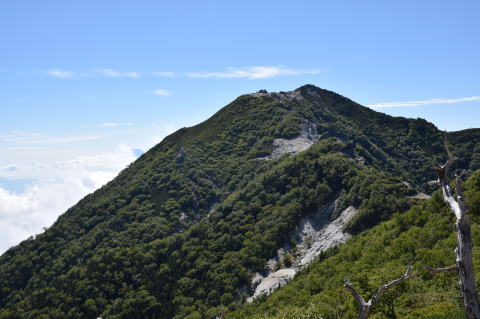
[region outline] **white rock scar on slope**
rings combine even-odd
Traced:
[[[293,139],[284,139],[278,138],[273,141],[273,151],[271,155],[261,159],[269,160],[273,160],[279,158],[285,154],[291,154],[293,155],[307,149],[312,145],[319,140],[319,136],[316,129],[314,124],[309,122],[304,122],[301,127],[301,131],[299,136]]]
[[[295,254],[292,268],[286,268],[275,271],[264,277],[257,273],[252,280],[252,288],[256,287],[252,297],[247,298],[247,302],[252,302],[254,298],[266,294],[268,295],[278,288],[284,285],[295,276],[296,272],[306,266],[318,256],[321,252],[326,250],[347,240],[351,235],[343,231],[344,225],[354,216],[357,211],[353,206],[346,208],[333,222],[328,222],[335,205],[332,203],[325,206],[316,213],[311,216],[306,216],[292,235],[296,243],[297,253]],[[282,255],[285,253],[282,248],[278,255]]]

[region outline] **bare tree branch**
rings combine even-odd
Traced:
[[[439,181],[437,180],[433,180],[435,181],[430,181],[426,184],[431,185],[440,185]]]
[[[447,272],[454,272],[458,271],[458,267],[456,264],[449,267],[439,268],[433,268],[428,266],[424,266],[424,267],[430,274],[434,275]]]
[[[225,319],[226,313],[227,315],[227,310],[225,309],[223,309],[221,314],[219,318],[217,315],[216,319]]]
[[[441,268],[435,269],[430,268],[430,272],[437,273],[457,270],[458,272],[460,287],[464,301],[464,308],[468,319],[480,319],[480,304],[476,288],[476,284],[472,256],[472,246],[471,229],[467,214],[467,206],[463,198],[462,189],[462,178],[464,172],[455,176],[456,184],[455,188],[456,198],[454,196],[448,182],[448,172],[454,161],[455,160],[450,151],[448,146],[447,133],[445,132],[444,144],[448,159],[444,165],[437,165],[433,168],[437,171],[438,177],[438,183],[442,190],[443,198],[445,203],[456,217],[456,221],[455,225],[457,233],[457,246],[455,250],[456,258],[456,267]]]
[[[404,275],[384,285],[380,286],[378,291],[372,297],[367,303],[360,294],[356,290],[351,283],[350,280],[345,280],[344,287],[350,291],[357,303],[359,310],[359,319],[367,319],[371,310],[379,301],[381,297],[388,289],[405,281],[415,276],[418,273],[412,273],[413,265],[409,264]]]
[[[356,290],[349,279],[347,279],[344,284],[344,287],[348,290],[350,291],[357,303],[358,304],[362,306],[365,306],[366,304],[365,300],[363,298]]]
[[[443,195],[444,201],[450,209],[454,214],[457,220],[461,220],[463,212],[459,204],[455,199],[451,191],[451,189],[447,182],[443,182],[441,186]]]
[[[408,265],[407,269],[404,275],[386,284],[381,286],[376,294],[373,295],[370,301],[373,307],[378,302],[380,298],[384,293],[385,291],[394,286],[399,284],[404,281],[409,279],[416,275],[416,273],[412,273],[412,271],[413,267],[412,264]]]
[[[466,212],[467,208],[466,204],[463,197],[462,188],[462,177],[464,176],[465,172],[465,170],[463,170],[460,175],[456,175],[455,177],[456,181],[456,185],[455,187],[456,189],[457,201],[461,211]]]
[[[437,171],[438,179],[439,184],[442,185],[444,181],[445,182],[448,172],[450,168],[453,164],[455,160],[450,151],[448,145],[447,133],[445,130],[444,140],[443,138],[445,148],[448,158],[445,164],[441,165],[437,163],[438,164],[434,164],[433,168]]]

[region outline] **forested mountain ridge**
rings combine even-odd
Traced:
[[[290,92],[270,93],[263,91],[241,96],[201,124],[177,131],[139,158],[110,183],[83,199],[64,214],[47,231],[12,248],[0,257],[0,316],[15,318],[76,318],[100,316],[107,318],[212,318],[222,306],[238,304],[245,296],[240,288],[248,285],[253,274],[264,269],[266,263],[289,238],[289,234],[302,218],[332,201],[338,201],[337,213],[350,206],[360,209],[348,226],[350,233],[356,233],[389,218],[393,213],[406,211],[417,200],[409,198],[419,191],[430,192],[425,182],[434,178],[431,162],[443,158],[441,132],[432,124],[420,119],[397,118],[373,111],[335,93],[307,85]],[[480,129],[449,133],[452,151],[459,159],[456,168],[472,171],[480,168]],[[280,154],[302,150],[306,151],[291,156]],[[412,190],[404,182],[411,184]]]
[[[424,268],[425,266],[442,267],[452,264],[455,259],[456,235],[454,224],[454,216],[444,203],[440,190],[434,193],[432,198],[419,204],[402,214],[397,214],[390,220],[382,223],[354,237],[341,246],[329,250],[316,262],[300,273],[286,286],[274,292],[272,296],[260,299],[228,314],[227,318],[232,319],[238,318],[265,319],[281,318],[290,319],[310,319],[357,318],[357,306],[352,296],[342,285],[345,279],[351,279],[362,295],[367,299],[378,290],[379,286],[391,280],[405,271],[405,265],[414,262],[414,268],[418,275],[386,293],[369,318],[438,319],[466,319],[456,272],[433,276]],[[480,278],[480,171],[476,171],[463,185],[464,193],[469,210],[469,216],[472,223],[473,255],[474,265],[478,285]]]

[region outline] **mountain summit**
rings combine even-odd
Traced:
[[[432,124],[424,120],[393,117],[369,109],[333,92],[309,84],[292,91],[273,93],[264,91],[240,96],[204,122],[192,127],[180,129],[144,154],[110,182],[68,210],[45,232],[10,249],[0,257],[0,318],[214,318],[226,306],[233,307],[246,300],[250,301],[287,281],[326,250],[416,204],[433,191],[426,183],[434,178],[431,162],[443,158],[442,133]],[[471,172],[480,168],[480,129],[448,133],[452,151],[459,159],[456,168]]]

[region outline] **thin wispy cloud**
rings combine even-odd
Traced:
[[[101,127],[116,127],[125,126],[129,127],[133,125],[133,124],[129,122],[127,123],[111,122],[105,122],[100,124]]]
[[[317,74],[325,72],[325,69],[297,69],[275,66],[254,66],[239,68],[227,67],[224,71],[218,72],[181,72],[165,71],[145,72],[141,73],[136,71],[130,71],[124,72],[102,67],[92,69],[88,72],[81,72],[77,73],[70,71],[59,69],[54,69],[46,71],[48,75],[63,79],[81,77],[100,76],[114,78],[139,78],[143,76],[164,77],[182,77],[206,79],[262,79],[273,78],[281,76],[301,75],[312,74]],[[169,95],[167,94],[161,94],[153,93],[159,95]]]
[[[154,72],[150,73],[154,76],[161,77],[172,77],[177,76],[177,73],[173,72],[165,71],[167,72]]]
[[[106,68],[95,68],[93,71],[97,74],[102,76],[118,78],[121,77],[134,78],[138,78],[140,77],[140,73],[135,71],[125,72],[121,72],[114,70]]]
[[[47,144],[66,143],[81,142],[97,140],[102,138],[102,136],[98,135],[84,135],[80,136],[75,136],[53,137],[47,137],[30,142],[33,144]]]
[[[101,126],[106,127],[116,127],[121,125],[120,123],[112,122],[104,122],[106,123],[102,123]]]
[[[448,104],[464,102],[475,101],[480,101],[480,96],[473,96],[471,97],[467,97],[451,99],[446,99],[442,98],[426,100],[415,101],[393,102],[387,102],[367,105],[368,107],[373,108],[401,107],[407,107],[422,106],[436,104]]]
[[[39,133],[23,131],[13,131],[9,133],[4,135],[0,135],[0,143],[9,143],[14,142],[12,143],[20,142],[28,140],[35,139],[39,138],[42,135]]]
[[[76,76],[74,72],[65,70],[57,69],[54,69],[46,71],[47,74],[54,77],[64,79],[72,78]]]
[[[95,68],[87,72],[75,72],[66,70],[58,69],[53,69],[45,71],[46,74],[57,78],[64,79],[68,79],[81,77],[82,78],[94,76],[99,76],[115,78],[138,78],[142,75],[138,72],[134,71],[122,72],[107,68]]]
[[[268,66],[253,66],[255,67],[235,68],[229,67],[223,72],[189,72],[185,74],[191,78],[206,78],[204,79],[217,78],[219,79],[224,78],[234,78],[238,79],[242,78],[249,79],[261,79],[272,78],[280,76],[296,75],[307,74],[317,74],[321,72],[320,70],[307,70],[291,69],[282,67]]]
[[[63,143],[83,142],[88,141],[97,140],[103,137],[99,135],[84,135],[62,136],[47,136],[37,133],[33,133],[21,131],[17,131],[9,134],[4,135],[0,135],[0,143],[6,143],[10,144],[12,143],[24,145],[52,144]]]
[[[157,90],[153,90],[152,93],[159,96],[170,96],[172,93],[170,91],[162,89],[155,89]]]

